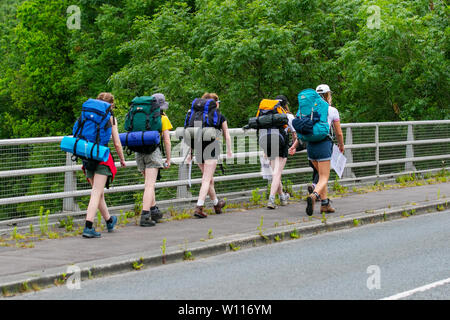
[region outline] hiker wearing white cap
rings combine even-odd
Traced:
[[[307,205],[306,212],[308,215],[312,215],[314,211],[314,206],[316,201],[321,200],[321,212],[330,213],[335,212],[335,209],[330,206],[330,201],[327,197],[327,188],[330,172],[330,165],[333,147],[332,135],[334,134],[337,140],[339,150],[343,153],[344,151],[344,144],[342,131],[340,123],[340,118],[338,110],[332,106],[332,92],[327,84],[321,84],[316,88],[316,92],[329,104],[327,120],[330,130],[330,134],[323,140],[317,142],[309,141],[307,144],[307,148],[308,158],[319,173],[319,180],[310,194],[307,199]],[[297,148],[297,144],[292,147]]]
[[[321,212],[332,213],[336,210],[330,206],[330,201],[327,197],[327,188],[330,172],[330,163],[333,145],[332,139],[330,138],[322,142],[317,143],[309,143],[307,149],[309,158],[319,173],[319,180],[314,189],[312,194],[308,198],[308,203],[307,210],[314,211],[314,202],[321,199]],[[340,124],[340,118],[338,110],[332,106],[332,92],[327,84],[321,84],[316,88],[316,92],[329,104],[328,117],[328,123],[330,127],[331,135],[335,135],[337,139],[339,149],[343,154],[344,148],[343,136]]]

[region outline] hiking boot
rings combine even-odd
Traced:
[[[94,228],[89,228],[85,227],[83,231],[82,236],[85,238],[100,238],[101,236],[102,235],[98,232],[96,232]]]
[[[311,193],[307,198],[307,203],[306,212],[308,216],[311,216],[314,212],[314,207],[315,203],[318,199],[318,198],[315,193]]]
[[[203,212],[204,206],[196,206],[194,215],[199,218],[207,218],[207,214]]]
[[[216,214],[220,214],[222,213],[222,209],[226,204],[227,203],[223,200],[219,200],[219,202],[214,207],[215,212]]]
[[[112,222],[110,223],[106,223],[108,232],[113,232],[113,231],[118,219],[117,218],[116,216],[111,216],[112,220]]]
[[[150,213],[145,213],[147,214],[142,213],[141,216],[140,222],[140,226],[145,227],[151,227],[156,225],[157,224],[153,221]]]
[[[161,218],[162,220],[163,214],[160,212],[159,208],[155,206],[155,209],[151,210],[151,219],[156,223],[158,223]]]
[[[330,205],[331,201],[329,199],[328,202],[326,205],[322,204],[320,210],[321,213],[334,213],[335,211],[335,209]]]

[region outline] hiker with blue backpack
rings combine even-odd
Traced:
[[[184,129],[187,133],[191,129],[200,129],[202,134],[189,134],[189,138],[184,138],[190,149],[190,153],[188,161],[191,162],[194,156],[197,163],[202,173],[202,181],[197,203],[195,208],[194,215],[198,218],[207,218],[207,214],[204,210],[205,202],[207,194],[213,203],[213,207],[216,214],[221,214],[226,202],[218,199],[214,186],[214,174],[220,157],[221,145],[219,141],[217,132],[221,133],[225,139],[228,159],[232,157],[231,144],[231,139],[228,128],[227,120],[219,110],[221,103],[217,94],[213,93],[206,93],[199,99],[195,99],[192,103],[191,108],[186,115]]]
[[[117,216],[110,216],[104,197],[104,190],[105,186],[109,189],[109,184],[113,181],[117,170],[112,156],[108,147],[108,143],[112,137],[113,143],[119,157],[122,168],[126,166],[124,155],[117,127],[117,123],[113,114],[114,102],[114,98],[112,94],[108,93],[100,93],[96,99],[90,99],[83,104],[81,115],[73,127],[73,137],[65,137],[61,143],[61,147],[64,151],[73,153],[74,159],[81,158],[83,164],[82,168],[92,188],[89,204],[87,209],[85,225],[82,236],[86,238],[97,238],[102,237],[100,233],[96,231],[93,225],[97,210],[99,210],[106,223],[108,232],[112,232],[117,222]]]
[[[293,121],[293,125],[296,130],[299,139],[307,142],[307,150],[308,158],[319,173],[319,179],[312,192],[307,198],[306,214],[310,216],[314,213],[314,206],[317,201],[321,201],[320,213],[332,213],[336,210],[331,206],[330,201],[327,197],[327,188],[330,172],[330,166],[333,147],[333,132],[336,138],[340,152],[344,153],[344,143],[342,130],[340,124],[340,119],[338,110],[331,106],[332,100],[331,91],[328,85],[322,84],[315,89],[307,89],[300,92],[298,96],[299,104],[299,109],[297,114],[297,118]]]

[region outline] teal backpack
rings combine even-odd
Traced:
[[[315,142],[321,141],[327,138],[330,134],[330,127],[328,123],[328,114],[329,104],[313,89],[305,89],[298,94],[299,108],[295,119],[292,124],[297,133],[298,138],[302,140],[302,141]]]

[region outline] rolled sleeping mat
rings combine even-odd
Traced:
[[[108,147],[97,144],[92,143],[85,140],[69,136],[67,136],[62,139],[60,146],[62,150],[66,152],[71,153],[77,156],[89,159],[93,159],[99,161],[107,162],[109,158],[110,150]],[[74,150],[75,144],[76,146],[76,150]]]
[[[252,129],[265,129],[277,127],[281,127],[288,124],[288,119],[286,114],[271,114],[269,115],[265,115],[257,117],[253,117],[249,119],[248,127]]]
[[[118,135],[123,146],[141,146],[158,145],[160,142],[160,135],[158,131],[139,131],[135,132],[122,133]]]

